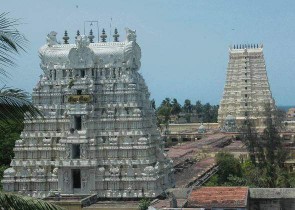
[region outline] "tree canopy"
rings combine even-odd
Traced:
[[[7,17],[9,13],[1,13],[0,16],[0,74],[3,77],[0,77],[1,81],[9,76],[7,69],[16,65],[15,59],[15,55],[25,51],[27,40],[24,35],[17,30],[17,26],[19,26],[19,20]],[[0,118],[2,123],[9,123],[9,120],[15,120],[21,122],[24,116],[30,119],[37,116],[42,114],[31,103],[29,94],[22,90],[15,88],[7,88],[3,83],[3,86],[0,90]]]
[[[295,187],[295,173],[288,171],[284,164],[288,156],[288,152],[282,143],[282,139],[279,135],[278,129],[280,128],[281,121],[277,118],[279,118],[277,110],[271,110],[269,106],[265,106],[265,128],[262,133],[257,132],[254,123],[250,117],[246,118],[243,126],[241,130],[242,134],[242,140],[246,145],[250,158],[241,162],[228,153],[220,153],[216,155],[216,161],[219,166],[219,171],[209,181],[206,185],[234,185],[238,186],[240,185],[254,187],[263,187],[267,188],[284,187]]]
[[[22,128],[24,117],[31,119],[41,114],[31,103],[29,95],[25,91],[18,89],[6,88],[4,84],[0,91],[0,176],[2,177],[4,171],[8,166],[13,156],[13,147],[16,139],[19,138],[20,132]],[[19,24],[18,20],[7,17],[8,13],[2,13],[0,16],[0,75],[2,76],[1,81],[8,77],[7,68],[15,66],[15,60],[14,55],[19,53],[21,51],[25,51],[25,45],[27,41],[25,38],[16,28]],[[41,200],[14,194],[0,192],[0,209],[4,209],[11,210],[15,209],[24,210],[30,209],[41,210],[60,210],[62,208]]]
[[[196,101],[195,105],[188,99],[185,100],[183,104],[180,104],[176,98],[171,99],[167,97],[162,101],[161,105],[157,108],[155,106],[154,100],[152,100],[153,107],[156,108],[156,112],[158,121],[158,126],[162,124],[164,124],[167,128],[170,121],[172,121],[177,123],[180,118],[186,119],[185,120],[185,122],[188,123],[192,122],[193,117],[194,118],[194,122],[199,122],[210,123],[217,122],[218,112],[219,105],[211,105],[210,103],[202,104],[200,100]]]

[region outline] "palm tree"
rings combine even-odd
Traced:
[[[60,207],[42,200],[33,198],[31,197],[23,196],[15,194],[7,193],[0,192],[0,209],[11,210],[58,210],[62,210],[64,209]]]
[[[0,16],[0,80],[2,83],[4,78],[10,77],[6,70],[7,67],[13,67],[16,65],[14,60],[14,56],[25,50],[27,39],[15,28],[19,25],[19,21],[16,19],[12,19],[7,17],[7,13],[2,13]],[[34,107],[30,101],[29,96],[25,91],[18,89],[7,88],[4,84],[0,91],[0,128],[2,123],[9,123],[10,120],[18,121],[23,121],[23,116],[32,119],[41,113]]]
[[[14,88],[15,89],[9,88],[4,87],[0,89],[0,120],[1,118],[0,129],[1,127],[1,123],[7,124],[11,121],[18,122],[22,122],[24,118],[25,117],[29,119],[31,119],[40,115],[40,112],[34,107],[30,101],[30,99],[29,94],[24,91],[20,89]]]
[[[9,13],[1,13],[0,16],[0,73],[3,76],[7,77],[8,75],[6,69],[5,71],[5,67],[14,66],[15,66],[14,56],[12,55],[18,54],[22,51],[26,52],[25,51],[25,49],[27,42],[27,40],[24,35],[21,34],[15,27],[19,25],[19,21],[16,19],[8,18],[7,15]]]
[[[0,17],[0,79],[3,83],[3,78],[7,78],[8,74],[5,68],[15,66],[14,55],[18,54],[22,51],[25,51],[24,47],[25,48],[27,41],[23,35],[19,33],[19,32],[15,27],[19,25],[18,20],[7,18],[7,13],[1,13]],[[33,105],[30,101],[29,96],[24,90],[8,88],[4,87],[0,89],[0,130],[1,126],[6,125],[13,121],[22,122],[24,117],[31,119],[41,114]],[[41,200],[19,195],[15,194],[0,192],[0,209],[11,210],[32,210],[30,209],[39,210],[61,210],[63,209],[57,206]]]

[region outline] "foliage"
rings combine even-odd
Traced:
[[[38,116],[39,115],[41,115],[40,111],[31,104],[30,99],[28,93],[24,92],[23,90],[19,89],[2,88],[1,90],[0,88],[0,119],[2,120],[2,124],[4,123],[8,124],[10,120],[16,121],[20,123],[23,121],[24,117],[31,119]]]
[[[171,114],[174,115],[178,115],[181,111],[181,106],[178,102],[177,99],[174,98],[171,103]]]
[[[170,121],[173,119],[179,119],[180,117],[184,118],[187,123],[189,123],[193,121],[193,116],[198,119],[199,122],[206,122],[204,123],[213,122],[217,122],[218,112],[219,105],[212,105],[209,103],[204,104],[204,105],[198,100],[194,106],[191,102],[191,100],[187,99],[185,100],[183,105],[180,104],[175,98],[171,99],[169,98],[165,98],[162,102],[160,106],[155,110],[157,110],[156,112],[158,121],[158,125],[164,124],[167,129]]]
[[[8,168],[11,161],[14,155],[13,150],[15,143],[16,140],[19,139],[20,134],[23,128],[23,123],[10,120],[9,123],[0,123],[0,173],[0,180],[2,180],[4,170]],[[0,189],[2,188],[0,182]]]
[[[229,182],[229,179],[227,179],[231,176],[241,177],[242,173],[242,170],[240,162],[235,158],[232,154],[224,152],[221,152],[216,155],[216,162],[219,167],[219,169],[217,173],[218,175],[218,183],[220,184],[224,183]]]
[[[31,209],[38,210],[61,210],[64,209],[53,204],[46,202],[42,200],[24,196],[19,195],[15,194],[7,193],[0,192],[0,209],[4,209],[11,210],[15,209],[22,210],[33,210]]]
[[[251,162],[251,160],[246,160],[242,165],[242,174],[246,181],[245,185],[247,186],[254,187],[265,187],[267,182],[267,178],[265,175],[266,171],[262,168],[258,167]]]
[[[195,111],[198,113],[202,113],[203,109],[203,106],[200,100],[199,99],[196,103],[195,107]]]
[[[248,115],[244,122],[241,131],[242,135],[242,139],[247,148],[251,162],[254,165],[256,165],[257,152],[262,150],[262,146],[258,137],[258,133],[255,128],[254,122],[251,120],[250,119]],[[260,157],[259,158],[260,160]]]
[[[139,210],[147,210],[150,205],[151,202],[150,199],[144,197],[144,198],[141,199],[139,205]]]
[[[0,74],[4,78],[8,76],[6,69],[8,67],[15,66],[14,55],[18,54],[22,51],[25,51],[27,40],[16,28],[19,24],[19,20],[14,19],[6,17],[8,13],[1,13],[0,16]],[[23,118],[20,118],[23,114],[30,119],[37,116],[42,114],[30,103],[29,97],[27,93],[19,89],[13,89],[4,87],[0,89],[0,118],[2,122],[6,123],[10,120],[15,120],[19,122],[23,121]]]
[[[280,114],[281,113],[271,109],[270,105],[265,105],[265,111],[264,116],[266,116],[265,123],[266,128],[260,136],[254,127],[254,123],[249,118],[245,119],[244,126],[242,129],[243,135],[243,141],[247,147],[252,165],[254,166],[253,171],[257,171],[257,176],[258,174],[260,178],[265,177],[261,180],[256,180],[253,184],[260,186],[268,187],[285,186],[289,186],[289,183],[286,169],[284,167],[284,163],[287,157],[288,153],[283,147],[281,137],[279,136],[278,129],[280,129],[281,119]]]
[[[192,113],[193,107],[191,104],[191,101],[188,99],[187,98],[184,102],[183,108],[183,112],[188,113]]]
[[[171,99],[169,98],[165,98],[162,102],[160,107],[157,110],[157,116],[160,121],[159,123],[165,124],[165,125],[167,128],[172,115],[176,115],[177,116],[181,111],[181,106],[175,98],[171,101]]]
[[[242,130],[242,139],[247,147],[249,155],[249,159],[241,163],[231,155],[226,153],[220,153],[216,155],[216,161],[219,166],[219,170],[216,175],[209,180],[208,184],[212,185],[243,186],[272,188],[279,187],[294,187],[295,183],[294,173],[288,172],[284,165],[284,163],[287,157],[288,153],[284,148],[282,144],[282,140],[278,132],[279,125],[281,121],[278,118],[276,110],[271,110],[269,106],[265,106],[265,125],[266,127],[260,135],[254,128],[254,124],[248,117],[245,121]]]
[[[291,172],[290,174],[289,172],[289,179],[288,177],[290,187],[293,188],[295,188],[295,172]]]
[[[265,106],[265,113],[267,117],[265,121],[266,126],[261,137],[264,148],[265,146],[264,156],[265,156],[264,160],[268,160],[263,163],[266,165],[268,164],[273,165],[278,165],[281,169],[287,157],[287,152],[283,147],[282,143],[282,139],[279,135],[278,130],[278,124],[282,124],[277,119],[279,118],[277,114],[277,113],[272,111],[269,106]]]
[[[160,107],[157,111],[158,120],[160,120],[160,124],[164,124],[166,128],[168,128],[170,119],[171,117],[171,107],[167,106],[168,105],[164,105]]]
[[[217,105],[210,105],[210,103],[206,103],[202,108],[203,122],[207,123],[208,121],[208,123],[217,122],[218,112],[218,110],[219,106]]]
[[[28,94],[22,90],[3,87],[0,91],[0,138],[1,159],[0,172],[1,179],[5,169],[9,163],[13,155],[12,148],[17,137],[18,137],[20,129],[22,129],[22,124],[24,117],[31,119],[41,114],[31,103]],[[19,25],[18,20],[7,18],[7,13],[2,13],[0,16],[0,75],[5,78],[8,77],[6,67],[16,66],[13,55],[18,54],[20,51],[24,51],[26,41],[25,37],[15,28]],[[62,208],[56,206],[41,200],[31,198],[19,195],[1,192],[0,193],[0,209],[18,209],[22,210],[29,209],[55,209],[57,210]]]
[[[223,163],[219,166],[220,170],[213,176],[209,180],[206,184],[206,186],[245,186],[262,188],[279,187],[294,187],[295,183],[295,179],[294,177],[295,173],[290,173],[283,168],[275,167],[274,172],[277,177],[274,181],[274,185],[272,185],[272,179],[269,175],[268,169],[263,167],[259,167],[258,165],[253,165],[250,159],[249,159],[242,163],[238,163],[238,159],[234,158],[234,160],[230,157],[225,158],[225,155],[221,158]],[[230,161],[234,161],[234,165],[229,167]],[[239,172],[240,168],[242,170]]]
[[[20,24],[17,19],[7,18],[8,13],[1,13],[0,16],[0,74],[5,77],[9,76],[8,75],[6,69],[5,71],[5,67],[14,66],[15,66],[14,56],[15,54],[19,54],[21,51],[25,51],[26,43],[27,45],[27,40],[24,35],[23,35],[15,28]]]
[[[20,123],[16,121],[11,121],[13,120],[9,121],[9,124],[4,124],[0,127],[2,127],[2,129],[0,129],[0,161],[1,165],[3,165],[8,166],[10,163],[13,156],[13,148],[16,140],[18,139],[23,128],[23,124],[22,122]]]
[[[219,185],[218,182],[218,176],[219,175],[215,174],[205,183],[205,186],[218,186]]]

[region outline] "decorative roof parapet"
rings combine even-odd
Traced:
[[[112,66],[117,67],[131,67],[139,70],[140,66],[141,50],[139,46],[136,42],[136,31],[126,28],[126,40],[122,42],[116,40],[113,42],[102,42],[90,43],[89,37],[83,35],[79,35],[78,31],[76,37],[75,44],[61,44],[58,42],[56,37],[57,33],[53,31],[47,35],[47,44],[42,47],[39,51],[40,56],[41,60],[41,68],[45,70],[46,69],[65,69],[73,67],[72,62],[76,67],[83,68],[91,68],[93,67],[108,68]]]
[[[231,44],[229,48],[232,50],[235,49],[254,49],[263,48],[263,44],[235,44],[232,46]]]

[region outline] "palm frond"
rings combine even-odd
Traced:
[[[5,77],[9,76],[8,75],[4,67],[13,66],[15,65],[14,56],[15,54],[19,54],[22,51],[26,52],[25,51],[28,42],[24,35],[19,32],[16,28],[20,24],[18,19],[14,19],[7,17],[8,13],[1,13],[0,16],[0,74]]]
[[[18,195],[19,194],[15,194],[0,192],[0,209],[13,210],[33,210],[31,209],[38,210],[63,210],[63,208],[42,200],[30,197]]]
[[[32,119],[37,117],[38,116],[42,116],[42,114],[31,102],[29,96],[29,94],[24,91],[20,89],[15,89],[7,88],[3,87],[5,88],[0,89],[0,120],[5,123],[9,123],[9,121],[23,122],[24,118],[28,119]]]

